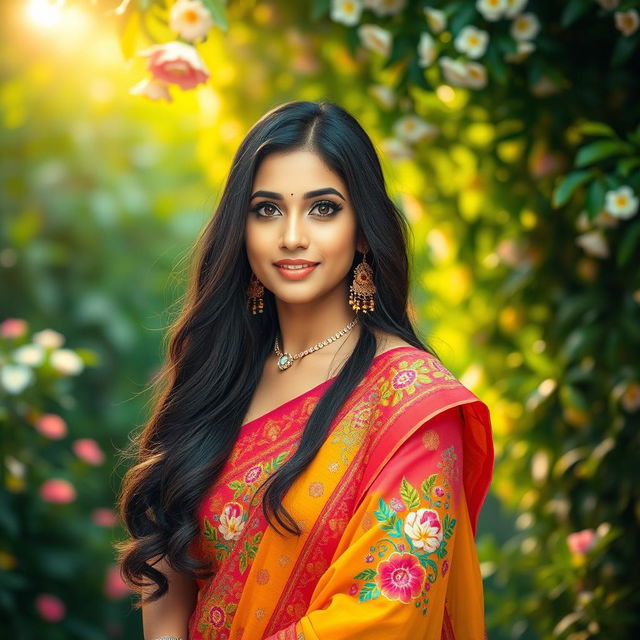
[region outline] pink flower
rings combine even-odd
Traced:
[[[365,558],[365,562],[370,563],[374,561],[374,556],[370,554],[366,554],[368,555]]]
[[[74,486],[66,480],[62,479],[51,479],[44,482],[40,488],[40,495],[43,500],[53,503],[69,503],[75,500],[76,496],[76,492]]]
[[[262,468],[259,464],[258,466],[253,467],[246,472],[245,477],[245,481],[248,485],[252,483],[259,478],[262,472]]]
[[[104,462],[105,456],[103,452],[96,441],[90,438],[83,438],[75,441],[72,446],[75,453],[79,458],[94,466],[99,466]]]
[[[106,597],[112,600],[117,600],[126,596],[130,592],[129,588],[122,578],[119,567],[116,565],[111,565],[108,569],[105,577],[104,592]]]
[[[572,553],[579,555],[585,555],[595,544],[597,537],[597,535],[595,531],[591,529],[585,529],[568,535],[567,540],[568,547]]]
[[[386,561],[381,562],[378,566],[378,572],[375,577],[376,583],[383,595],[390,600],[399,600],[406,604],[420,593],[425,575],[425,571],[416,556],[410,553],[401,554],[394,551]]]
[[[349,594],[353,596],[357,594],[359,589],[358,590],[358,585],[355,583],[353,583],[350,588],[349,593]]]
[[[55,414],[44,414],[39,417],[34,426],[36,430],[44,436],[50,439],[61,439],[67,435],[67,425],[63,418]]]
[[[140,52],[139,55],[148,56],[148,67],[156,81],[177,84],[184,90],[191,89],[204,82],[210,77],[209,73],[197,51],[193,46],[177,41],[154,45]]]
[[[397,512],[404,511],[405,507],[404,503],[394,496],[390,501],[390,506]]]
[[[16,318],[6,318],[0,325],[0,337],[7,338],[14,338],[21,337],[26,334],[28,326],[25,320]]]
[[[442,576],[445,576],[449,567],[449,565],[448,560],[445,559],[442,566]]]
[[[115,512],[111,509],[107,508],[97,508],[93,510],[91,517],[92,521],[99,526],[106,527],[111,527],[117,525],[117,516]]]
[[[209,617],[210,622],[216,627],[221,627],[224,623],[226,616],[224,611],[221,607],[217,606],[213,606],[210,612]]]
[[[438,497],[442,497],[444,494],[445,493],[443,488],[439,486],[438,485],[435,489],[435,492]]]
[[[35,600],[35,605],[38,612],[43,619],[49,622],[58,622],[64,618],[66,613],[66,608],[63,602],[58,597],[48,594],[39,594]]]
[[[243,506],[236,502],[229,502],[224,506],[222,514],[220,516],[220,524],[217,529],[222,533],[225,540],[237,540],[240,536],[245,524],[243,520]]]

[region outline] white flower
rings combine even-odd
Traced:
[[[245,523],[243,519],[243,509],[239,502],[231,502],[226,504],[220,516],[218,529],[226,540],[237,540],[240,536],[244,527]]]
[[[469,58],[476,59],[481,57],[485,52],[488,44],[489,38],[488,32],[477,28],[472,25],[467,25],[459,32],[454,41],[455,48],[460,52],[466,54]]]
[[[438,549],[442,542],[443,538],[443,534],[441,522],[437,512],[431,509],[421,508],[415,512],[411,512],[407,515],[405,520],[404,531],[411,541],[415,548],[424,550],[427,553],[432,553]]]
[[[428,32],[422,32],[419,41],[417,49],[418,53],[418,65],[422,67],[429,67],[435,59],[437,54],[437,51],[434,39]]]
[[[441,56],[438,61],[442,69],[446,82],[454,86],[466,86],[467,76],[468,76],[466,66],[463,62],[454,60],[447,56]]]
[[[396,101],[396,95],[392,89],[384,85],[371,85],[368,89],[369,94],[373,96],[382,106],[388,109],[392,108]]]
[[[497,21],[502,17],[507,9],[507,0],[476,0],[476,8],[487,21]]]
[[[64,343],[65,339],[63,335],[56,331],[50,329],[46,329],[39,332],[34,333],[32,337],[33,342],[45,348],[60,348]]]
[[[532,42],[527,40],[516,40],[517,47],[517,51],[513,54],[505,54],[504,59],[509,62],[519,63],[523,61],[526,57],[536,49],[536,45]]]
[[[439,131],[437,126],[424,120],[416,115],[408,115],[401,118],[394,124],[393,129],[396,136],[400,139],[409,143],[413,143],[431,140],[436,137]]]
[[[512,36],[517,40],[531,40],[536,37],[540,29],[540,22],[536,15],[532,13],[525,13],[520,15],[512,22],[510,32]]]
[[[624,12],[616,12],[614,15],[615,26],[624,36],[628,37],[637,31],[640,24],[640,18],[637,10],[631,9]]]
[[[603,258],[607,258],[609,255],[609,248],[606,240],[601,231],[592,231],[587,233],[579,235],[576,239],[576,244],[584,249],[587,254],[594,257]]]
[[[168,90],[168,86],[166,83],[150,78],[145,78],[128,90],[131,95],[140,95],[148,98],[152,100],[165,100],[172,103],[172,98]]]
[[[436,35],[440,34],[446,27],[446,15],[443,11],[433,8],[425,7],[424,10],[426,20],[431,31]]]
[[[466,86],[475,89],[480,89],[485,87],[487,83],[487,73],[486,69],[482,64],[474,62],[466,62],[467,80]]]
[[[520,14],[524,8],[528,0],[507,0],[506,4],[507,6],[504,12],[504,17],[509,18],[513,18]]]
[[[403,141],[396,138],[387,138],[381,141],[381,146],[384,154],[393,159],[398,159],[413,158],[414,154],[412,149]]]
[[[358,27],[358,33],[361,42],[366,48],[379,53],[385,56],[389,55],[391,49],[392,39],[392,34],[387,30],[374,24],[363,24]]]
[[[8,393],[14,395],[18,394],[26,388],[34,379],[33,371],[29,367],[22,365],[12,365],[8,364],[3,366],[0,375],[1,384]]]
[[[23,479],[26,474],[26,465],[22,462],[12,456],[5,456],[5,463],[7,469],[11,475],[17,478]]]
[[[84,367],[83,361],[80,358],[74,351],[67,349],[58,349],[53,351],[50,357],[50,361],[53,368],[64,375],[76,375],[82,371]]]
[[[628,219],[635,215],[638,209],[638,200],[630,186],[624,185],[615,190],[607,191],[605,197],[605,209],[615,217],[623,219]]]
[[[378,16],[381,17],[389,15],[395,15],[404,9],[406,4],[406,0],[374,0],[367,3],[368,7]]]
[[[13,358],[16,363],[28,366],[34,367],[39,365],[43,362],[45,354],[44,348],[38,344],[26,344],[13,351]]]
[[[355,25],[359,21],[362,11],[362,5],[361,0],[332,0],[331,7],[330,16],[332,20],[349,26]]]
[[[193,41],[204,39],[208,31],[214,24],[210,13],[200,0],[177,0],[170,10],[169,19],[169,25],[171,29],[187,40]]]

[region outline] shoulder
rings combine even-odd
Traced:
[[[410,344],[401,338],[395,335],[377,330],[373,330],[377,340],[377,347],[375,357],[398,347],[410,347],[414,349],[418,352],[426,353]]]

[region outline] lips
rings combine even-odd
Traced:
[[[318,263],[301,260],[284,260],[274,263],[274,265],[282,276],[290,280],[297,280],[305,278],[309,274],[313,272]]]

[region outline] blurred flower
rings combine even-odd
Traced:
[[[368,89],[369,94],[373,96],[378,102],[382,106],[388,109],[392,108],[394,106],[396,99],[396,95],[392,89],[384,85],[371,85]]]
[[[504,59],[509,62],[518,63],[522,62],[525,59],[536,49],[536,45],[532,42],[527,40],[517,40],[516,42],[517,48],[516,53],[508,54],[504,54]]]
[[[437,54],[437,50],[434,38],[427,32],[422,32],[419,41],[417,48],[418,56],[418,65],[422,67],[429,67],[435,59]]]
[[[361,0],[331,0],[331,7],[330,16],[333,21],[344,24],[348,26],[354,26],[359,20],[363,9]]]
[[[623,219],[627,219],[635,215],[638,209],[638,200],[630,186],[624,185],[615,190],[608,191],[605,195],[605,209],[615,217]]]
[[[26,344],[14,350],[12,354],[13,359],[19,364],[34,367],[38,366],[43,362],[45,355],[43,347],[37,344]]]
[[[634,382],[627,384],[621,396],[621,401],[625,410],[631,413],[640,410],[640,384]]]
[[[365,48],[379,53],[385,56],[389,55],[391,48],[392,38],[392,34],[387,30],[374,24],[363,24],[358,27],[358,33],[361,42]]]
[[[82,460],[94,466],[100,466],[104,461],[105,457],[104,453],[96,441],[90,438],[83,438],[75,441],[72,446],[74,453]]]
[[[576,239],[576,243],[590,256],[601,258],[607,258],[609,255],[609,249],[605,236],[599,231],[592,231],[587,233],[579,235]]]
[[[121,576],[119,567],[116,565],[111,565],[107,570],[105,579],[104,592],[107,597],[113,600],[121,599],[129,593],[129,588],[123,580]]]
[[[517,40],[531,40],[536,37],[540,29],[540,22],[536,15],[532,13],[526,13],[520,15],[512,22],[510,32],[513,37]]]
[[[33,342],[45,348],[49,348],[53,349],[61,347],[64,343],[65,339],[61,333],[50,329],[44,329],[44,330],[34,333],[32,337]]]
[[[7,338],[12,338],[21,337],[26,334],[28,326],[25,320],[16,318],[6,318],[0,325],[0,337]]]
[[[506,5],[507,5],[504,12],[504,17],[509,18],[513,18],[520,14],[524,8],[528,0],[507,0]]]
[[[129,89],[129,94],[143,96],[151,100],[164,100],[168,102],[173,102],[172,97],[168,90],[168,85],[153,78],[145,78]]]
[[[404,9],[406,4],[406,0],[370,0],[367,3],[367,8],[370,8],[377,16],[381,17],[389,15],[395,15]]]
[[[49,622],[58,622],[64,618],[66,613],[66,608],[63,602],[58,597],[48,594],[39,594],[35,600],[35,605],[38,612],[43,619]]]
[[[482,64],[474,62],[468,62],[466,65],[467,80],[465,86],[476,89],[480,89],[485,87],[487,83],[487,74],[486,69]]]
[[[67,435],[67,425],[63,418],[55,414],[44,414],[39,417],[34,426],[36,430],[44,436],[50,439],[61,439]]]
[[[413,150],[404,142],[395,137],[393,138],[389,138],[382,140],[381,145],[383,152],[392,159],[414,158]]]
[[[171,29],[180,35],[184,39],[192,41],[204,39],[208,31],[214,25],[211,15],[206,7],[198,0],[177,0],[170,10],[169,17],[169,25]]]
[[[5,364],[0,371],[0,379],[2,386],[9,394],[16,395],[23,391],[34,379],[33,371],[29,368],[23,365],[19,365]]]
[[[76,497],[76,492],[74,486],[67,480],[55,478],[45,481],[40,488],[40,497],[47,502],[56,503],[69,503],[74,501]]]
[[[466,66],[463,62],[454,60],[447,56],[441,56],[438,61],[442,69],[442,71],[446,81],[450,84],[456,86],[465,86],[467,81],[467,75],[468,77]]]
[[[18,478],[25,478],[26,469],[25,465],[20,461],[12,456],[5,456],[5,463],[6,467],[10,474]]]
[[[476,0],[476,8],[487,21],[497,21],[502,17],[507,8],[507,0]]]
[[[424,10],[426,20],[431,31],[436,35],[440,34],[446,27],[446,15],[443,11],[433,8],[425,7]]]
[[[109,508],[97,508],[93,510],[91,517],[92,520],[96,525],[104,527],[111,527],[117,525],[117,516],[114,510]]]
[[[565,157],[561,153],[549,151],[544,145],[535,146],[529,159],[529,171],[531,176],[537,179],[550,175],[560,173],[565,167]]]
[[[476,59],[482,57],[486,51],[489,39],[489,35],[487,31],[479,29],[472,25],[467,25],[459,32],[454,41],[455,48],[461,53],[466,54],[469,58]]]
[[[176,84],[184,90],[192,89],[201,83],[206,82],[210,75],[196,49],[191,45],[177,41],[154,45],[137,53],[148,58],[148,67],[156,81]]]
[[[542,75],[530,88],[532,94],[538,97],[545,97],[559,92],[563,88],[546,75]]]
[[[619,4],[620,0],[596,0],[601,7],[607,10],[611,10],[617,8]]]
[[[640,18],[637,9],[629,9],[631,10],[616,12],[614,15],[615,26],[624,36],[628,37],[637,31],[640,24]]]
[[[82,361],[78,355],[73,351],[69,349],[56,349],[51,353],[50,362],[53,368],[64,375],[77,375],[83,370],[84,366]]]
[[[578,555],[585,555],[588,551],[592,549],[596,542],[597,538],[596,532],[591,529],[586,529],[567,535],[567,544],[571,552]]]
[[[437,126],[415,115],[408,115],[397,120],[393,127],[393,131],[398,138],[410,143],[429,141],[436,137],[439,131]]]
[[[613,215],[605,209],[601,209],[596,216],[593,221],[594,225],[605,228],[613,228],[618,227],[619,219]]]

